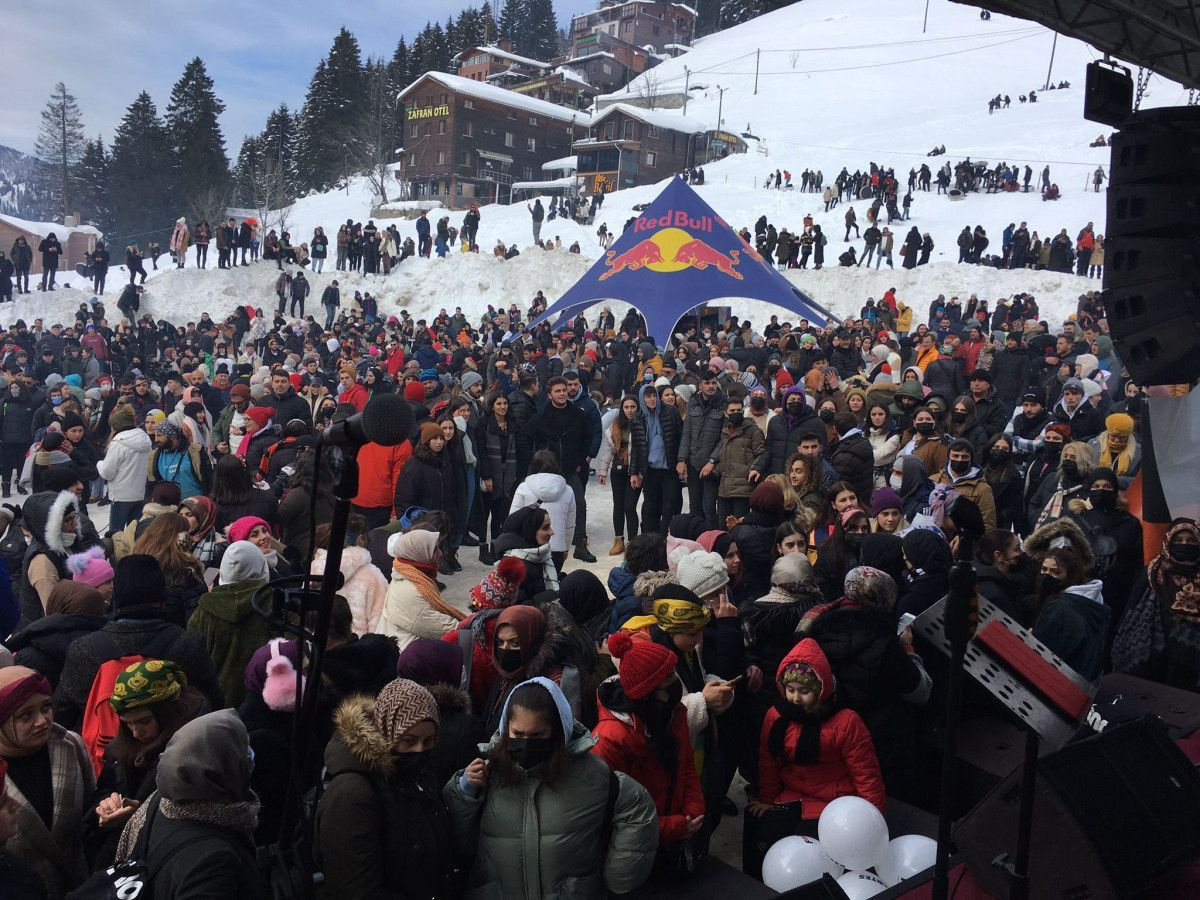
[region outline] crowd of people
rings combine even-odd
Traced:
[[[1066,321],[1045,321],[1034,296],[915,298],[890,290],[844,322],[681,322],[678,334],[648,336],[640,315],[608,310],[529,330],[547,301],[420,319],[383,313],[368,292],[343,301],[335,280],[323,293],[324,325],[305,313],[305,268],[277,286],[277,305],[174,324],[141,313],[147,289],[130,278],[111,321],[98,295],[69,322],[19,321],[0,335],[0,561],[0,873],[6,896],[58,898],[122,860],[147,863],[159,898],[187,892],[266,897],[255,849],[277,841],[289,790],[311,807],[311,854],[326,896],[600,896],[695,873],[723,816],[743,814],[743,870],[757,878],[765,850],[784,834],[812,834],[824,804],[850,794],[876,805],[931,796],[922,736],[935,733],[943,710],[928,701],[946,672],[900,619],[923,614],[945,596],[952,565],[971,562],[981,595],[1021,624],[1088,680],[1114,670],[1200,690],[1200,528],[1177,520],[1147,566],[1140,523],[1124,499],[1140,468],[1144,395],[1116,355],[1099,293],[1086,292]],[[253,608],[270,581],[323,568],[331,546],[333,451],[319,435],[384,394],[401,394],[413,413],[413,432],[398,446],[364,445],[320,683],[297,686],[302,649]],[[891,245],[867,237],[900,189],[890,169],[837,178],[838,195],[872,192],[863,258],[891,261]],[[334,240],[338,269],[387,272],[396,237],[372,224]],[[816,224],[793,239],[763,220],[754,237],[780,265],[822,261]],[[318,692],[312,752],[292,766],[293,715],[304,691]],[[1043,248],[1022,226],[1006,228],[999,265],[1038,266]],[[262,245],[263,257],[319,267],[329,242],[293,248],[287,233]],[[468,592],[452,589],[464,547],[477,553],[484,574]],[[217,265],[243,265],[242,226],[229,222]],[[1080,238],[1049,242],[1048,269],[1080,248]],[[987,243],[981,228],[967,234],[966,262],[981,262]],[[208,236],[180,221],[172,250]],[[902,252],[906,267],[928,261],[923,241]],[[434,243],[417,222],[419,255]],[[923,166],[908,188],[929,189]],[[607,550],[606,581],[592,572]],[[801,183],[824,192],[820,172]]]

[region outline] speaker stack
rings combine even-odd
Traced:
[[[1200,378],[1200,178],[1200,107],[1171,107],[1132,113],[1112,140],[1103,279],[1105,309],[1117,353],[1138,385],[1181,384]]]

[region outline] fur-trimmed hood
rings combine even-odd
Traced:
[[[332,776],[342,771],[361,771],[386,777],[393,773],[394,765],[390,745],[374,721],[375,699],[359,695],[345,699],[334,713],[335,736],[346,753],[337,753],[332,744],[326,758],[326,764]]]
[[[470,697],[465,691],[456,686],[444,684],[435,684],[426,686],[435,699],[440,714],[444,717],[449,713],[460,712],[470,713],[471,709]]]
[[[22,524],[31,536],[50,550],[65,556],[69,552],[63,540],[62,527],[63,518],[69,509],[74,507],[78,514],[78,501],[75,495],[69,491],[64,490],[59,492],[43,491],[30,496],[25,502],[22,509]]]
[[[1063,537],[1080,558],[1086,571],[1091,571],[1095,562],[1094,554],[1083,530],[1070,518],[1063,517],[1048,523],[1037,529],[1024,540],[1023,548],[1030,556],[1037,557],[1048,551],[1055,540]]]

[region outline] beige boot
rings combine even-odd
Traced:
[[[620,556],[624,554],[625,550],[625,543],[623,537],[616,537],[608,555],[611,556]]]

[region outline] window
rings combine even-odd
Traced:
[[[474,109],[473,101],[469,99],[465,99],[463,102],[464,109]]]
[[[446,134],[447,125],[445,120],[441,120],[438,124],[438,134],[442,135]]]
[[[411,137],[416,139],[419,135],[419,124],[413,123],[411,126]]]
[[[525,166],[523,171],[525,172],[523,176],[526,181],[532,180],[533,176],[533,170],[531,166]]]
[[[633,140],[635,137],[635,124],[632,120],[628,119],[623,122],[622,131],[622,139],[627,140]]]
[[[440,95],[440,101],[439,105],[447,105],[447,95],[448,94],[444,93]]]
[[[432,123],[427,123],[424,128],[424,132],[425,136],[432,136]]]
[[[527,150],[530,152],[536,152],[536,139],[531,137],[527,139]]]
[[[611,121],[606,123],[604,139],[608,141],[614,140],[616,137],[616,123]]]
[[[462,153],[462,165],[465,167],[469,167],[471,163],[470,161],[471,159],[469,150]]]
[[[440,167],[445,164],[445,150],[439,150],[437,158],[437,163]]]
[[[461,197],[463,193],[463,186],[461,181],[456,181],[456,195]]]
[[[512,132],[505,132],[504,141],[504,146],[510,148],[514,146],[514,136]]]
[[[470,121],[466,121],[464,124],[463,136],[468,137],[473,137],[473,123]]]
[[[539,124],[538,118],[535,116],[529,116],[529,125],[537,127]]]
[[[409,167],[416,167],[416,160],[415,153],[410,153],[409,160]]]
[[[612,69],[610,64],[605,61],[602,65],[602,70],[604,74],[612,74]]]
[[[658,139],[660,136],[660,131],[658,127],[651,125],[646,125],[646,135],[647,139]]]
[[[648,167],[654,167],[656,164],[656,153],[648,151],[645,154],[645,165]]]

